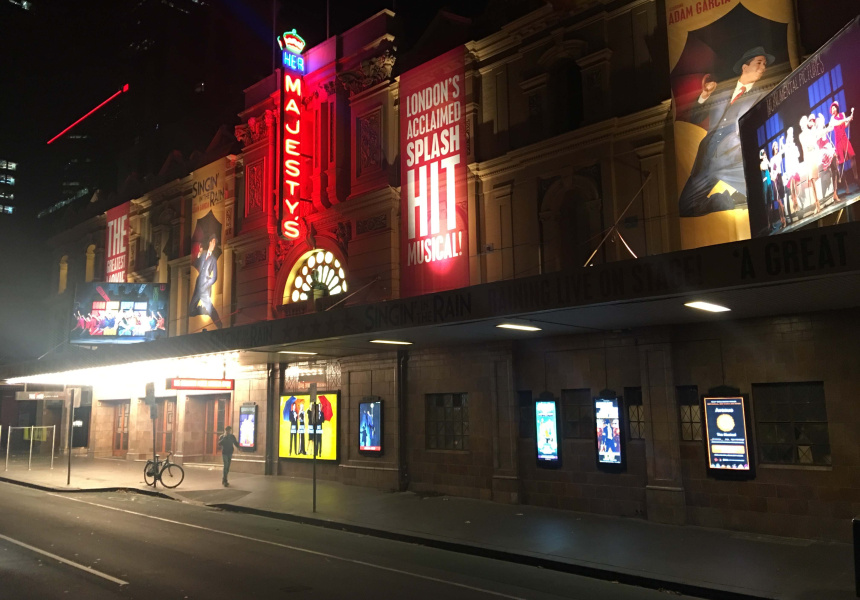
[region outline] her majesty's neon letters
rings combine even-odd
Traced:
[[[297,210],[300,202],[301,156],[300,152],[301,138],[301,115],[302,79],[298,76],[294,78],[288,74],[284,74],[284,82],[283,137],[283,203],[281,209],[281,234],[288,238],[297,239],[300,234]]]

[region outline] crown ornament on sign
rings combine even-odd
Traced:
[[[277,38],[280,47],[283,51],[287,51],[296,54],[301,54],[305,46],[305,40],[297,34],[295,29],[291,30],[293,31],[285,32]]]

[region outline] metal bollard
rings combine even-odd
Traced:
[[[855,584],[855,595],[860,598],[860,517],[856,517],[852,520],[853,536],[854,564]]]

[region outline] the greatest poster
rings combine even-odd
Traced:
[[[750,472],[750,462],[746,426],[745,406],[743,397],[705,397],[704,401],[707,451],[708,455],[708,468],[716,470]]]
[[[382,454],[382,402],[379,400],[359,402],[359,453],[374,455]]]
[[[465,47],[458,47],[400,76],[401,193],[401,217],[400,296],[404,297],[437,292],[469,286],[467,163],[465,119]]]
[[[559,466],[561,457],[559,450],[557,404],[556,400],[535,400],[535,414],[537,453],[537,460],[538,466],[549,467]]]
[[[106,211],[105,267],[105,281],[124,283],[126,279],[128,252],[128,240],[130,201]]]
[[[219,329],[223,326],[221,319],[223,293],[224,264],[222,259],[225,213],[225,202],[227,195],[226,168],[226,158],[219,160],[193,172],[191,190],[191,241],[190,245],[192,290],[188,307],[189,325],[189,333],[197,333],[207,326],[213,326]]]
[[[597,458],[598,466],[614,466],[619,467],[624,464],[623,455],[620,410],[621,412],[620,398],[595,398],[594,403],[596,430]]]
[[[337,393],[322,392],[317,394],[317,403],[315,407],[311,402],[311,395],[307,393],[280,396],[280,412],[281,418],[279,442],[279,454],[280,458],[311,459],[335,461],[338,457],[337,445],[338,439],[338,402],[339,398]]]
[[[167,324],[169,320],[169,285],[156,283],[100,283],[90,282],[76,286],[69,343],[86,345],[101,344],[126,344],[153,340],[167,337]]]
[[[860,182],[852,140],[853,120],[860,98],[860,76],[853,67],[860,54],[860,21],[855,19],[743,116],[740,125],[746,179],[749,196],[750,227],[753,236],[765,236],[797,229],[833,213],[844,220],[848,217],[841,211],[860,197]]]
[[[700,0],[669,0],[666,5],[671,89],[673,101],[677,184],[680,192],[678,204],[683,248],[691,248],[749,238],[748,192],[743,170],[738,119],[764,96],[767,86],[797,63],[797,45],[794,21],[794,3],[790,0],[728,0],[717,2],[704,2]]]

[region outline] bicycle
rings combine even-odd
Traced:
[[[155,455],[155,462],[151,459],[147,461],[144,470],[144,480],[147,485],[155,487],[159,480],[164,487],[171,489],[175,488],[183,482],[185,473],[183,468],[179,465],[169,460],[173,453],[172,451],[167,454],[166,459],[162,461],[158,460],[158,454]]]

